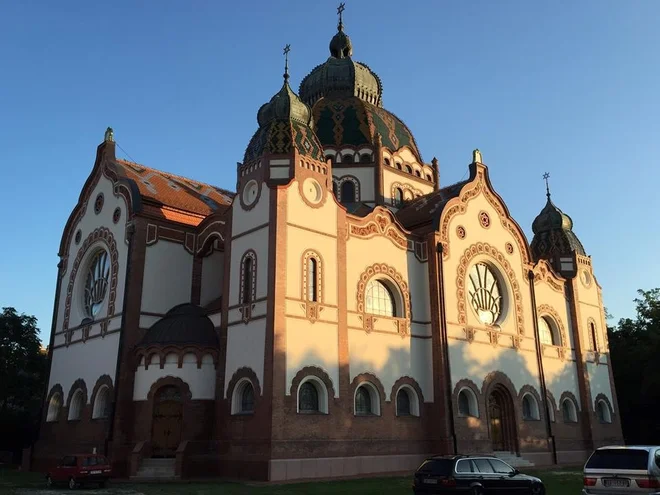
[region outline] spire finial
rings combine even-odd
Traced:
[[[546,186],[546,194],[548,199],[550,198],[549,183],[548,178],[549,180],[550,174],[546,172],[546,173],[543,174],[543,179],[545,180]]]
[[[285,67],[284,78],[286,82],[289,79],[288,66],[288,54],[290,51],[290,44],[288,44],[283,48],[283,53],[285,57]]]
[[[114,133],[112,128],[108,126],[104,134],[104,141],[107,142],[113,142],[114,140]]]
[[[343,2],[342,1],[337,9],[338,17],[339,15],[338,31],[342,31],[343,29],[343,12],[345,9],[345,3]]]

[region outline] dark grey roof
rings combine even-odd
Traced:
[[[208,317],[203,309],[198,306],[188,303],[184,303],[170,309],[165,316],[154,324],[146,333],[139,346],[144,347],[152,345],[185,345],[189,344],[210,347],[218,347],[218,339],[212,322]]]

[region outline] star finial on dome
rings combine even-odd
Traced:
[[[546,173],[543,174],[543,179],[545,180],[546,186],[546,194],[548,199],[550,198],[549,183],[548,178],[549,180],[550,174],[546,172]]]
[[[288,54],[290,51],[290,44],[288,44],[283,48],[283,53],[285,57],[285,67],[284,78],[286,82],[289,79],[288,66]]]
[[[345,9],[345,3],[343,2],[342,1],[337,9],[337,12],[339,17],[338,30],[341,31],[343,30],[343,12]]]

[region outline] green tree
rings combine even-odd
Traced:
[[[0,314],[0,450],[19,453],[21,448],[29,445],[33,442],[38,426],[47,368],[47,356],[42,350],[38,334],[37,321],[36,317],[18,313],[14,308],[5,307]]]
[[[616,327],[608,327],[611,357],[624,435],[628,443],[660,444],[660,423],[657,419],[657,412],[660,407],[660,366],[658,366],[658,356],[660,352],[660,289],[647,290],[638,290],[639,297],[635,299],[637,315],[635,319],[628,318],[620,319]]]

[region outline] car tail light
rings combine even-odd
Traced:
[[[589,478],[585,477],[584,480],[584,486],[595,486],[597,481],[597,479],[595,478]]]
[[[652,478],[644,479],[637,479],[636,482],[639,487],[648,489],[651,488],[653,489],[660,488],[660,481],[656,478],[650,477]]]
[[[443,479],[441,482],[442,486],[449,487],[455,487],[456,485],[456,480],[453,478],[446,478],[448,479]]]

